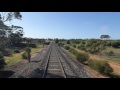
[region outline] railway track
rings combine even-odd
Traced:
[[[90,78],[92,77],[88,72],[84,70],[83,66],[79,64],[74,60],[73,59],[71,56],[60,47],[59,48],[56,44],[52,43],[51,43],[48,48],[45,55],[43,56],[44,58],[40,61],[39,66],[38,68],[33,71],[29,78]]]
[[[48,55],[48,59],[46,65],[45,66],[45,70],[43,74],[43,78],[66,78],[66,76],[62,63],[60,59],[60,55],[59,57],[57,49],[54,45],[52,45],[50,51]]]

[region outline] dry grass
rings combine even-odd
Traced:
[[[110,61],[109,63],[112,68],[113,68],[114,72],[115,73],[119,75],[120,75],[120,64]]]
[[[24,51],[23,52],[14,54],[10,57],[6,56],[3,58],[5,58],[5,62],[7,65],[11,65],[21,60],[22,60],[22,55]],[[42,45],[37,46],[36,48],[32,48],[31,51],[32,56],[31,57],[35,56],[37,53],[42,47]]]
[[[90,73],[96,78],[110,78],[107,76],[103,75],[96,71],[90,68],[89,66],[83,65],[85,69],[86,70]],[[80,50],[76,48],[73,49],[77,50],[79,52],[85,53],[85,51]],[[67,51],[74,59],[74,60],[78,61],[77,60],[76,60],[74,55]],[[92,54],[90,55],[93,59],[93,57],[96,58],[98,57],[94,55],[92,57]],[[70,48],[74,48],[71,46],[70,46]],[[78,62],[78,63],[79,63],[80,62]]]
[[[106,49],[101,52],[107,52],[112,51],[117,54],[120,54],[120,48],[116,48],[108,47]]]
[[[10,65],[21,60],[22,58],[22,56],[21,56],[23,52],[15,54],[14,54],[11,56],[10,57],[6,56],[4,57],[5,59],[5,63],[8,65]]]
[[[120,64],[118,62],[114,61],[115,58],[112,59],[114,60],[110,59],[109,57],[109,60],[107,60],[112,68],[113,68],[114,73],[120,75]],[[100,54],[96,55],[88,53],[90,58],[90,59],[95,60],[106,60],[106,59],[105,55]],[[112,51],[116,54],[119,54],[120,56],[120,49],[113,48],[111,47],[107,47],[106,49],[101,52],[102,53]],[[79,52],[86,52],[81,50],[80,50],[76,48],[73,49],[77,50]],[[69,47],[73,48],[72,46]],[[119,60],[120,60],[120,59],[119,58]]]

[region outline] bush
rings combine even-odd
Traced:
[[[88,65],[92,68],[96,70],[102,74],[107,74],[108,75],[112,73],[113,71],[113,70],[110,66],[108,62],[104,61],[96,61],[88,60]]]
[[[22,55],[23,60],[24,59],[28,59],[28,55],[27,52],[24,52]]]
[[[73,49],[70,49],[69,52],[73,54],[73,56],[74,54],[76,58],[79,62],[84,63],[85,63],[85,60],[86,62],[89,58],[89,55],[85,53],[81,53]]]
[[[97,43],[93,43],[92,46],[93,47],[97,47],[99,45]]]
[[[69,46],[65,46],[65,49],[68,50],[71,48]]]
[[[89,55],[84,53],[78,53],[76,54],[76,58],[79,62],[83,63],[89,59]]]
[[[80,45],[77,45],[77,48],[80,49]]]
[[[75,47],[73,48],[76,48],[76,45],[75,44],[71,46]]]
[[[112,47],[116,48],[120,47],[120,42],[116,41],[111,43]]]
[[[56,45],[59,41],[58,39],[55,39],[55,40]]]
[[[111,42],[107,42],[106,44],[107,46],[111,46]]]
[[[29,44],[29,47],[35,48],[36,46],[36,44]]]
[[[43,44],[48,45],[50,44],[50,42],[46,42]]]
[[[86,44],[86,42],[84,41],[82,41],[82,44]]]
[[[64,45],[64,43],[58,43],[58,47],[59,46],[63,47]]]
[[[88,51],[88,52],[92,54],[94,54],[96,52],[95,48],[90,48],[86,50]]]
[[[114,52],[113,51],[109,51],[108,54],[109,56],[113,56],[114,54]]]
[[[13,51],[9,49],[6,49],[3,53],[4,56],[12,56]]]
[[[29,53],[31,52],[31,49],[28,47],[26,47],[25,50],[28,54]]]
[[[0,53],[0,59],[4,58],[3,57],[3,55],[1,51]]]
[[[67,40],[67,44],[70,44],[70,40]]]
[[[74,55],[78,54],[78,52],[77,51],[73,49],[69,49],[69,52],[73,54]]]
[[[83,44],[79,44],[78,46],[77,44],[77,48],[83,50],[85,50],[85,46]]]
[[[103,51],[103,48],[99,46],[95,47],[91,47],[86,49],[86,51],[87,51],[92,54],[99,53],[102,49]]]
[[[0,52],[0,69],[3,68],[6,63],[4,62],[4,58],[2,52]]]
[[[0,51],[3,52],[5,51],[5,45],[1,43],[0,44]]]
[[[16,50],[15,48],[14,53],[20,53],[20,52],[17,48]]]
[[[75,44],[79,44],[81,42],[79,41],[75,41]]]

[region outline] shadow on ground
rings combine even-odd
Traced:
[[[43,78],[43,76],[44,70],[40,70],[38,67],[37,69],[35,69],[32,73],[29,78]],[[48,73],[46,77],[44,78],[65,78],[63,76],[57,75],[52,73]],[[76,76],[73,76],[67,75],[67,78],[80,78]]]
[[[16,72],[10,71],[0,71],[0,78],[8,78],[14,74]]]
[[[41,61],[29,61],[32,62],[37,63]]]

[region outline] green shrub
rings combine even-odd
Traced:
[[[76,45],[75,44],[71,45],[75,48],[76,48]]]
[[[82,49],[86,47],[82,44],[77,45],[77,48],[82,50],[84,50]]]
[[[13,52],[12,50],[8,49],[6,49],[3,53],[4,56],[12,56]]]
[[[4,57],[1,51],[0,53],[0,69],[3,68],[6,63],[4,61]]]
[[[88,51],[88,52],[92,54],[94,54],[96,52],[95,48],[90,48],[86,50]]]
[[[43,44],[48,45],[50,44],[50,42],[46,42]],[[58,42],[57,41],[57,43],[58,43]]]
[[[1,51],[0,53],[0,59],[4,58],[3,57],[3,55]]]
[[[106,44],[107,46],[111,46],[111,42],[107,42]]]
[[[90,60],[88,60],[88,64],[93,70],[95,66],[94,60],[93,62],[90,58]]]
[[[26,47],[25,50],[27,53],[30,53],[31,51],[30,47]]]
[[[75,41],[75,44],[79,44],[81,42],[79,41]]]
[[[97,43],[93,43],[91,47],[97,47],[99,45]]]
[[[5,51],[5,45],[1,43],[0,44],[0,51],[3,52]]]
[[[70,49],[69,52],[73,54],[73,56],[74,54],[76,58],[79,62],[83,63],[89,59],[89,55],[85,53],[81,53],[77,51],[74,49]]]
[[[116,42],[111,42],[111,44],[114,48],[118,48],[120,46],[120,42],[118,41],[114,41]]]
[[[83,63],[89,59],[89,55],[85,53],[78,53],[75,55],[77,60],[82,63]]]
[[[28,59],[28,55],[27,52],[24,52],[22,55],[23,60],[24,59]]]
[[[29,44],[29,47],[36,48],[37,47],[36,44]]]
[[[98,47],[93,47],[85,49],[90,53],[93,54],[100,52],[102,49],[101,47],[97,46]]]
[[[104,73],[109,75],[110,74],[114,71],[113,70],[108,63],[105,63],[104,67],[105,67]]]
[[[77,48],[81,50],[84,50],[85,52],[86,48],[84,44],[80,44],[76,46],[78,47]]]
[[[14,53],[20,53],[20,52],[17,48],[16,50],[15,48]]]
[[[58,43],[60,41],[57,39],[55,39],[55,43]]]
[[[71,48],[69,46],[65,46],[65,49],[68,50]]]
[[[106,42],[98,40],[88,40],[90,41],[86,41],[85,48],[82,48],[82,50],[84,50],[88,52],[93,54],[98,53],[106,48]]]
[[[114,54],[114,52],[113,51],[109,51],[108,54],[109,56],[113,56]]]
[[[107,74],[108,75],[112,73],[113,71],[113,69],[112,69],[107,61],[96,61],[88,60],[88,65],[92,68],[103,74]]]
[[[78,54],[79,53],[75,50],[71,48],[70,47],[69,52],[72,53],[74,55]]]
[[[67,40],[67,44],[70,44],[70,40]]]
[[[87,42],[83,41],[82,40],[82,44],[85,44]]]
[[[79,50],[81,46],[79,45],[77,45],[77,47]]]
[[[59,46],[63,47],[64,45],[64,43],[60,43],[59,41],[58,46]]]

